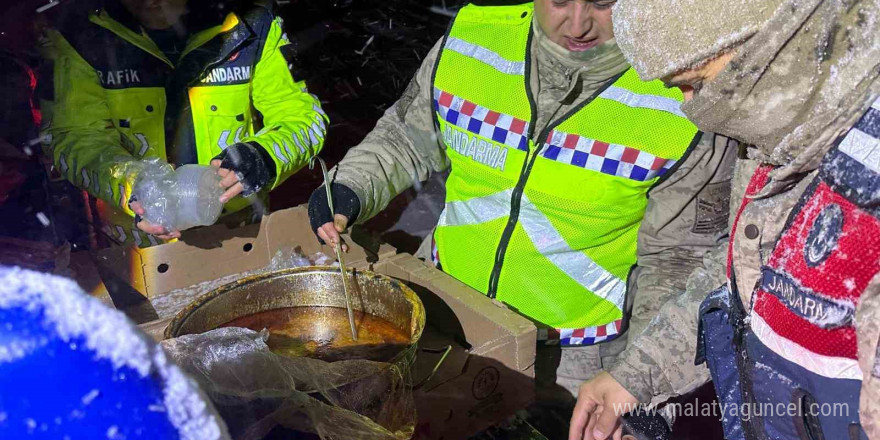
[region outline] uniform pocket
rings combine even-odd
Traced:
[[[249,84],[239,84],[237,85],[209,86],[197,87],[190,89],[190,97],[192,106],[199,163],[205,163],[226,148],[240,141],[251,133]]]
[[[108,103],[113,124],[127,139],[126,146],[131,154],[139,158],[146,157],[165,157],[164,126],[164,118],[166,107],[166,101],[163,88],[138,88],[133,89],[107,90]]]

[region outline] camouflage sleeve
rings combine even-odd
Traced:
[[[723,136],[705,133],[690,150],[680,164],[668,177],[649,192],[649,201],[638,239],[638,265],[630,277],[629,288],[632,304],[628,334],[630,340],[637,338],[664,304],[684,290],[688,277],[695,268],[699,267],[705,254],[727,238],[731,183],[736,154],[735,142]]]
[[[869,438],[875,439],[880,438],[880,275],[876,275],[867,289],[861,296],[856,314],[856,323],[858,346],[858,355],[860,366],[863,372],[863,379],[860,397],[859,413],[862,426]]]
[[[336,181],[352,189],[360,200],[360,213],[356,223],[361,223],[373,217],[385,208],[394,197],[414,185],[426,180],[432,172],[445,170],[449,165],[444,148],[435,133],[432,90],[432,74],[442,44],[439,40],[428,54],[401,98],[387,110],[376,126],[359,145],[349,150],[345,157],[334,170]]]
[[[709,372],[705,364],[695,365],[699,307],[707,294],[725,282],[725,264],[728,244],[722,242],[703,258],[702,265],[689,275],[683,292],[663,305],[641,334],[634,338],[624,352],[619,355],[616,362],[608,371],[614,378],[641,402],[662,401],[669,397],[689,392],[709,380]]]
[[[725,282],[726,239],[730,215],[730,194],[738,143],[720,135],[704,133],[680,164],[666,179],[649,192],[649,202],[638,238],[638,266],[630,277],[629,291],[632,302],[628,335],[628,346],[608,372],[641,401],[648,402],[653,398],[677,395],[688,391],[708,380],[708,370],[703,366],[694,366],[698,312],[699,306],[707,294]]]

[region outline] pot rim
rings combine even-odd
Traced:
[[[340,267],[314,265],[283,269],[246,276],[216,288],[198,297],[177,313],[170,321],[164,332],[165,339],[170,339],[184,335],[176,334],[189,317],[203,306],[219,296],[244,285],[283,275],[316,272],[332,272],[339,273]],[[403,281],[392,277],[367,270],[350,268],[345,271],[351,273],[355,278],[363,276],[384,278],[392,283],[396,283],[404,296],[410,303],[412,307],[412,318],[410,331],[413,346],[419,341],[425,326],[426,316],[423,304],[415,292]]]

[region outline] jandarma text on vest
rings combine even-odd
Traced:
[[[241,67],[222,67],[214,68],[209,74],[204,77],[203,82],[208,83],[228,82],[235,81],[246,81],[250,79],[251,75],[251,66],[243,66]]]
[[[508,154],[507,147],[496,145],[474,135],[470,135],[466,133],[447,126],[443,135],[446,145],[462,155],[470,158],[475,161],[484,165],[504,171],[506,160]]]

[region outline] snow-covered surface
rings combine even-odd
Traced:
[[[99,358],[110,360],[116,368],[126,366],[137,371],[143,376],[149,374],[151,368],[150,349],[146,338],[140,336],[135,331],[129,332],[120,331],[121,328],[132,327],[122,313],[111,311],[98,302],[85,295],[75,283],[69,280],[25,270],[14,268],[0,271],[0,308],[20,307],[30,311],[44,310],[45,317],[56,328],[59,335],[66,340],[81,337],[86,341],[88,348],[94,351]]]
[[[0,346],[0,363],[13,362],[26,356],[30,353],[45,345],[47,341],[44,337],[37,340],[13,340]],[[4,325],[11,328],[11,323],[5,323]]]
[[[54,328],[58,336],[66,342],[85,341],[87,348],[95,354],[95,358],[110,361],[115,369],[126,367],[134,369],[142,378],[152,374],[161,378],[164,396],[164,407],[173,426],[179,431],[181,440],[207,440],[227,438],[224,425],[193,381],[186,377],[178,367],[168,362],[163,351],[147,337],[120,312],[108,308],[82,291],[72,280],[17,268],[0,268],[0,309],[20,308],[35,313],[41,310],[45,327]],[[14,361],[39,348],[39,344],[24,346],[0,346],[0,363]],[[95,389],[82,397],[82,402],[87,405],[100,395],[101,390]],[[111,432],[112,426],[108,432],[108,438],[115,438],[117,431]]]

